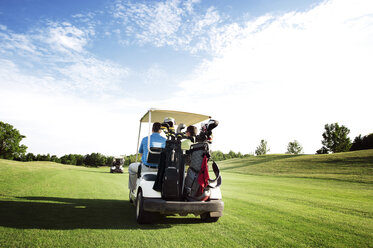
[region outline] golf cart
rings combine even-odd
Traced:
[[[215,175],[215,179],[210,179],[208,173],[208,167],[207,163],[210,157],[210,152],[209,148],[212,140],[212,134],[211,130],[217,126],[219,122],[212,120],[209,116],[185,112],[153,109],[151,109],[140,119],[140,123],[137,146],[136,162],[129,166],[137,166],[138,170],[136,175],[137,179],[132,186],[135,190],[131,190],[131,179],[129,183],[129,199],[136,207],[136,219],[139,224],[151,223],[154,217],[162,215],[176,215],[185,216],[189,214],[193,214],[200,217],[203,222],[216,222],[222,215],[224,207],[220,187],[222,181],[218,167],[214,161],[212,167]],[[148,151],[147,162],[159,164],[157,172],[148,172],[141,171],[142,166],[138,159],[138,153],[139,149],[141,128],[142,124],[147,122],[149,126],[148,133],[148,141],[147,145]],[[202,124],[201,131],[196,137],[189,151],[181,150],[181,141],[188,137],[181,131],[187,126],[196,124],[209,119],[208,123]],[[150,147],[150,143],[151,127],[154,122],[162,123],[167,140],[164,148],[154,147]],[[171,116],[175,121],[175,129],[170,129],[164,120]],[[188,161],[189,166],[186,171],[186,161]]]
[[[125,172],[123,170],[124,158],[122,157],[115,157],[114,159],[113,157],[113,162],[111,167],[110,169],[110,173],[121,173]]]

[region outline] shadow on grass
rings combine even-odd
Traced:
[[[161,218],[151,225],[138,225],[135,218],[135,207],[127,201],[121,200],[89,199],[58,198],[52,197],[17,197],[16,201],[0,201],[0,226],[13,228],[28,229],[45,229],[58,230],[81,229],[158,229],[169,228],[174,224],[185,224],[202,223],[198,218]]]
[[[298,156],[304,156],[302,155],[283,155],[279,156],[275,155],[267,155],[263,156],[257,156],[255,160],[251,160],[247,161],[243,160],[232,161],[229,166],[225,166],[219,170],[223,171],[226,170],[230,170],[244,167],[256,165],[270,162],[274,162],[280,160],[291,158]]]
[[[344,158],[335,158],[324,161],[323,162],[327,164],[329,164],[341,166],[355,166],[368,167],[372,167],[373,163],[373,156],[365,156],[367,157],[362,157]]]
[[[109,171],[101,171],[85,170],[79,170],[79,171],[91,173],[99,173],[108,174],[119,175],[123,175],[127,174],[128,176],[128,173],[112,173]]]

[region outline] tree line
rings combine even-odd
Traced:
[[[211,154],[211,158],[215,161],[220,161],[235,158],[243,158],[248,157],[253,155],[250,154],[241,154],[240,152],[236,153],[233,151],[232,150],[227,153],[224,153],[219,150],[215,151],[212,151]]]
[[[361,150],[369,149],[373,149],[373,133],[363,136],[361,134],[356,137],[352,143],[351,140],[348,136],[351,130],[343,125],[339,125],[338,123],[333,123],[331,124],[327,124],[324,126],[325,130],[322,135],[323,140],[322,138],[321,142],[323,146],[315,152],[318,154],[323,154],[343,152]],[[300,143],[296,139],[292,142],[289,141],[286,154],[299,154],[303,152],[303,149]],[[264,155],[270,150],[268,146],[267,141],[261,140],[260,145],[256,148],[255,153],[257,155]]]
[[[58,157],[55,155],[45,154],[39,154],[35,155],[32,153],[28,153],[23,155],[14,157],[13,160],[25,162],[36,161],[49,161],[64,164],[83,166],[99,167],[100,166],[111,166],[113,162],[114,156],[106,156],[100,153],[93,153],[84,155],[76,154],[69,154]],[[124,165],[128,165],[135,161],[136,155],[129,155],[124,157],[125,161]]]
[[[20,143],[25,136],[20,134],[18,130],[11,125],[0,121],[0,159],[6,159],[22,161],[50,161],[64,164],[68,164],[82,166],[108,166],[112,164],[114,157],[112,156],[108,156],[98,153],[93,153],[84,155],[76,154],[68,154],[61,157],[54,155],[46,154],[46,155],[26,153],[28,147]],[[321,142],[323,146],[315,153],[320,154],[342,152],[369,149],[373,149],[373,133],[363,136],[361,134],[355,138],[352,143],[348,135],[351,131],[346,127],[337,123],[333,123],[331,124],[326,124],[324,133],[322,135],[323,138]],[[226,154],[218,150],[211,153],[212,159],[219,161],[234,158],[241,158],[251,156],[250,154],[241,154],[240,152],[236,153],[232,151]],[[303,149],[301,145],[298,141],[294,140],[293,142],[289,142],[286,154],[298,154],[302,153]],[[270,151],[266,140],[262,140],[255,151],[255,155],[263,155]],[[136,155],[129,155],[124,157],[125,161],[124,165],[128,165],[133,162],[135,162]]]
[[[100,153],[93,153],[84,155],[76,154],[69,154],[59,157],[55,155],[46,154],[40,154],[26,153],[28,147],[20,143],[26,136],[22,135],[19,131],[11,125],[7,123],[0,121],[0,159],[5,159],[28,162],[29,161],[49,161],[58,163],[75,165],[82,166],[111,166],[114,158],[113,156],[106,156]],[[125,165],[129,165],[131,163],[135,161],[135,155],[127,155],[129,156],[124,156],[125,160]]]

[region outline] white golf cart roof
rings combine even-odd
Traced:
[[[163,123],[164,119],[167,117],[171,117],[175,119],[177,125],[181,123],[185,124],[187,126],[195,124],[203,121],[210,118],[210,116],[206,115],[178,111],[168,110],[162,110],[151,108],[140,120],[140,122],[149,122],[149,119],[151,123],[158,122]]]
[[[136,163],[138,159],[138,154],[140,138],[141,128],[141,124],[144,123],[148,122],[149,123],[148,134],[148,151],[152,153],[157,153],[150,150],[150,137],[149,139],[151,132],[151,123],[158,122],[163,123],[165,118],[170,117],[174,118],[176,123],[176,125],[178,125],[182,123],[186,125],[186,126],[193,125],[208,119],[211,118],[210,116],[186,112],[169,110],[163,110],[152,108],[146,112],[146,113],[140,120],[140,124],[138,138],[136,156]]]

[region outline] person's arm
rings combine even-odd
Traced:
[[[142,155],[144,151],[143,150],[143,145],[145,138],[143,138],[141,142],[139,150],[139,154],[141,154]]]

